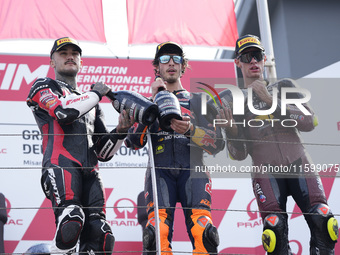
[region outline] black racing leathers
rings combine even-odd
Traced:
[[[82,94],[74,90],[67,84],[59,81],[55,81],[49,78],[45,78],[36,80],[31,89],[27,101],[28,106],[32,109],[34,116],[43,136],[43,166],[47,166],[51,164],[59,165],[62,156],[83,168],[92,168],[96,166],[99,161],[108,161],[114,156],[113,149],[117,145],[121,145],[124,135],[117,135],[115,129],[109,133],[105,126],[103,113],[98,103],[101,99],[101,95],[94,91],[90,91]]]
[[[27,104],[32,110],[38,126],[43,136],[43,140],[42,187],[46,195],[52,202],[54,209],[57,225],[58,219],[66,206],[73,205],[84,207],[85,219],[84,231],[87,229],[87,223],[91,225],[98,220],[105,220],[105,197],[102,182],[98,170],[98,160],[103,161],[110,160],[123,141],[125,137],[116,133],[115,129],[110,132],[107,131],[103,118],[103,113],[98,103],[101,99],[101,95],[95,91],[80,93],[64,82],[47,78],[37,79],[32,87],[27,98]],[[89,247],[94,250],[97,248],[102,250],[103,244],[99,245],[88,243]],[[112,232],[108,228],[103,235],[107,232]],[[79,247],[87,247],[84,243]],[[85,235],[81,240],[86,239]],[[65,247],[57,247],[63,249]]]
[[[190,116],[194,128],[189,137],[175,132],[166,132],[160,129],[158,119],[149,127],[139,124],[131,128],[127,137],[126,142],[127,146],[135,149],[139,149],[146,145],[146,133],[148,128],[151,134],[152,144],[156,174],[160,220],[161,242],[162,250],[167,251],[171,251],[171,243],[173,228],[174,209],[178,201],[185,208],[184,211],[188,233],[195,252],[217,252],[216,248],[218,244],[216,234],[211,241],[204,230],[208,228],[215,229],[212,223],[210,211],[211,201],[211,182],[209,174],[205,172],[195,172],[195,166],[204,166],[203,155],[204,151],[210,154],[216,154],[224,148],[224,143],[220,128],[209,127],[207,120],[201,114],[201,95],[196,93],[191,94],[187,91],[181,90],[173,92],[178,99],[181,106],[182,115]],[[153,223],[154,224],[153,198],[150,165],[146,173],[145,190],[146,202],[148,206],[148,218],[147,231]],[[144,248],[152,250],[152,247],[146,247],[144,242]],[[199,223],[204,218],[204,225]]]

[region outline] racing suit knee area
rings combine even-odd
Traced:
[[[95,254],[100,254],[107,255],[112,254],[114,243],[115,240],[110,227],[103,216],[102,216],[97,213],[91,214],[87,219],[85,224],[85,215],[81,207],[77,205],[68,205],[62,212],[58,219],[57,229],[54,240],[56,247],[52,247],[52,251],[66,253],[70,251],[74,251],[80,238],[80,243],[79,252],[91,252],[91,255],[95,250]]]
[[[334,217],[329,207],[325,204],[316,204],[309,210],[309,214],[305,216],[309,226],[311,232],[310,247],[310,254],[313,255],[321,254],[322,255],[327,255],[334,254],[334,249],[336,241],[337,243],[339,229],[337,220]]]
[[[113,251],[115,239],[111,229],[104,216],[97,213],[93,213],[88,217],[86,222],[82,233],[80,237],[80,242],[79,251],[92,254],[95,250],[95,254],[107,255],[111,255]]]
[[[337,221],[329,208],[326,204],[317,204],[312,207],[305,216],[311,231],[310,248],[310,255],[330,255],[334,254],[334,248],[338,238],[338,234],[339,230]],[[288,238],[287,215],[278,213],[279,214],[270,214],[265,217],[264,222],[264,230],[262,236],[262,243],[265,250],[270,254],[276,255],[281,254],[291,254],[288,242]]]
[[[219,236],[216,228],[213,224],[211,219],[211,215],[209,211],[200,209],[192,209],[192,214],[190,217],[191,224],[186,224],[191,227],[190,232],[194,240],[194,248],[193,252],[205,253],[209,253],[216,254],[217,252],[217,248],[219,244]]]
[[[216,254],[219,243],[219,236],[216,228],[213,224],[211,218],[210,212],[206,210],[198,209],[193,209],[191,215],[187,221],[190,235],[194,248],[193,252],[202,253]],[[172,234],[169,234],[170,230],[171,223],[165,209],[159,209],[160,225],[161,252],[169,252],[164,254],[171,254],[172,249],[171,244],[171,240],[167,239],[170,237],[171,239]],[[151,212],[149,218],[147,225],[143,232],[143,245],[146,250],[150,255],[155,254],[156,248],[156,240],[155,219],[154,212]]]
[[[170,229],[172,233],[171,225],[172,221],[170,220],[169,219],[168,214],[165,209],[160,209],[158,210],[159,214],[160,224],[159,223],[160,233],[161,247],[162,254],[172,254],[171,251],[172,249],[171,244],[171,240],[167,239],[172,235],[169,235],[170,231]],[[155,223],[156,225],[154,211],[153,211],[149,214],[148,219],[148,221],[146,225],[146,227],[143,232],[143,246],[146,250],[148,255],[155,254],[156,248],[156,234]],[[163,253],[165,252],[170,252],[168,253]]]
[[[58,222],[56,230],[55,239],[54,237],[55,246],[59,249],[64,251],[68,251],[73,250],[76,246],[85,222],[85,216],[82,208],[76,205],[69,205],[63,210],[61,214],[58,218]]]
[[[262,242],[263,247],[269,254],[274,255],[281,255],[292,254],[290,250],[288,239],[288,233],[287,214],[277,213],[267,215],[264,219],[263,225]]]

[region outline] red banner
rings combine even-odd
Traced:
[[[233,0],[216,0],[212,1],[202,0],[174,0],[170,2],[165,0],[145,0],[141,1],[127,0],[127,10],[129,33],[129,44],[160,43],[166,41],[174,41],[180,44],[185,45],[215,46],[224,47],[234,47],[238,34]]]
[[[104,30],[104,26],[102,4],[102,0],[71,0],[73,1],[61,0],[57,1],[53,0],[2,0],[0,3],[0,22],[1,26],[0,33],[0,39],[53,39],[68,36],[72,37],[80,41],[106,42]]]
[[[117,59],[105,58],[83,58],[83,66],[78,76],[78,86],[81,91],[88,91],[93,83],[100,81],[105,83],[110,86],[113,91],[128,90],[137,92],[145,96],[151,96],[150,85],[154,79],[153,67],[150,60]],[[25,101],[33,83],[37,78],[46,77],[55,78],[54,70],[49,65],[50,57],[34,56],[0,55],[0,101]],[[187,69],[181,80],[184,87],[190,91],[190,78],[235,78],[235,70],[233,62],[198,61],[189,61],[190,69]]]

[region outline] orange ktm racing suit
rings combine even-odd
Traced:
[[[173,229],[174,209],[179,201],[184,209],[187,231],[193,247],[194,252],[216,253],[219,241],[216,227],[213,225],[210,211],[211,203],[211,181],[209,173],[195,171],[195,166],[203,166],[203,152],[205,151],[211,154],[215,154],[224,149],[224,143],[220,128],[209,127],[206,119],[201,114],[201,95],[197,93],[190,94],[186,89],[172,92],[180,102],[182,114],[190,116],[194,129],[190,134],[191,138],[173,131],[167,132],[160,129],[158,119],[149,127],[139,124],[131,128],[125,142],[128,147],[135,149],[139,149],[146,145],[146,133],[148,128],[151,135],[154,160],[156,174],[159,209],[161,244],[161,250],[171,252],[171,244]],[[145,187],[144,191],[148,210],[148,222],[143,234],[143,247],[148,251],[155,250],[155,223],[153,205],[153,193],[151,179],[151,167],[149,161],[149,166],[146,172]]]

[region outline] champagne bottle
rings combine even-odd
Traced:
[[[154,101],[158,106],[159,112],[158,118],[160,127],[163,130],[168,132],[173,131],[171,127],[170,126],[172,117],[177,119],[182,120],[180,105],[180,104],[176,96],[172,93],[166,90],[160,90],[156,95]]]
[[[158,115],[158,106],[154,103],[149,100],[145,97],[138,93],[133,91],[110,91],[106,96],[111,100],[114,108],[120,113],[124,110],[126,110],[130,117],[134,117],[135,121],[148,126],[152,124],[156,119]]]

